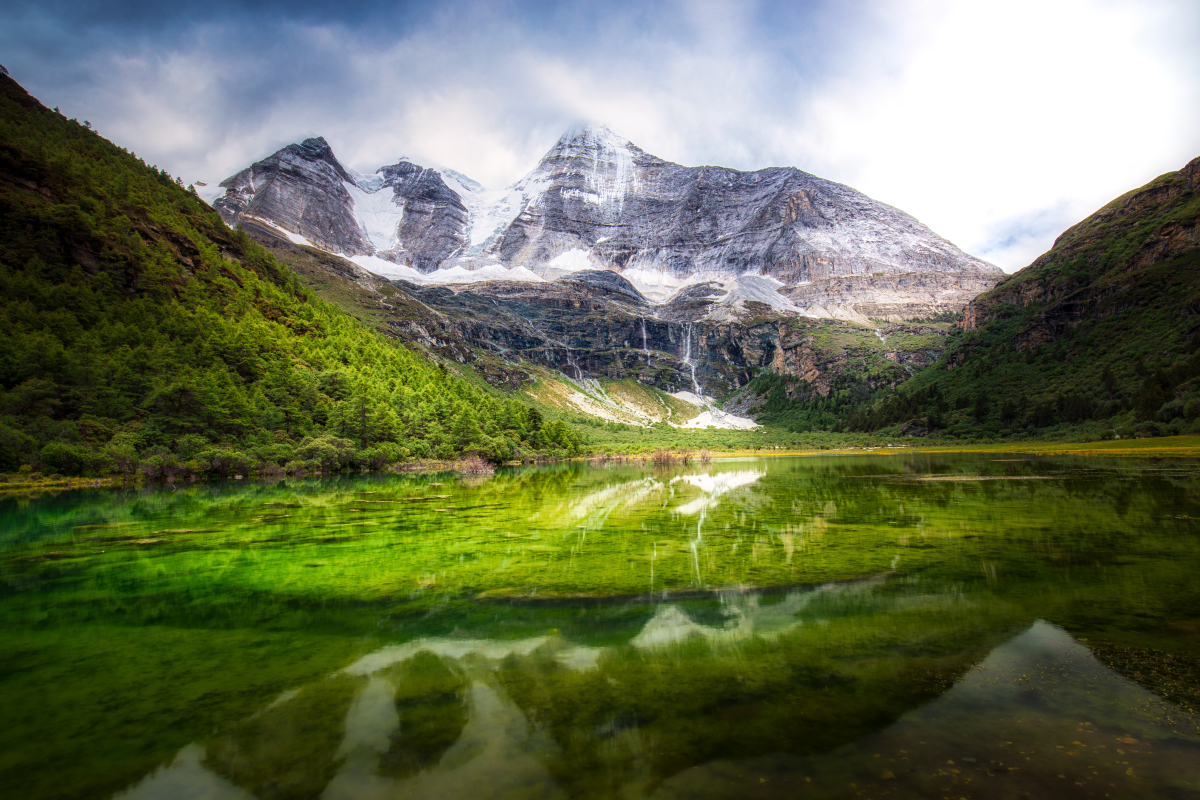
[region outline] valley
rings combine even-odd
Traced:
[[[713,406],[767,372],[805,381],[787,397],[828,398],[833,391],[850,392],[859,403],[881,388],[894,386],[937,359],[951,332],[947,319],[1000,277],[997,270],[962,253],[906,215],[845,188],[792,169],[744,173],[713,168],[688,169],[656,159],[602,126],[570,129],[531,173],[504,192],[487,192],[458,172],[420,167],[406,160],[367,177],[344,169],[323,139],[290,146],[223,182],[216,208],[342,306],[404,342],[471,369],[489,384],[559,413],[628,424],[753,426],[737,414],[764,404],[746,392],[724,411]],[[633,393],[604,387],[627,380],[640,385]]]
[[[935,276],[920,271],[837,276],[787,285],[765,273],[717,276],[695,273],[647,284],[648,271],[608,263],[596,255],[524,261],[542,276],[513,275],[493,265],[472,273],[460,266],[390,279],[355,267],[365,264],[389,271],[377,256],[338,259],[337,281],[356,281],[364,288],[350,306],[373,307],[375,323],[395,337],[475,371],[488,383],[567,418],[645,426],[700,418],[715,399],[726,414],[794,431],[863,431],[895,436],[1040,438],[1169,435],[1190,432],[1200,410],[1187,382],[1200,371],[1187,358],[1195,346],[1197,220],[1194,163],[1120,199],[1065,234],[1054,249],[1021,273],[994,281],[969,268]],[[279,228],[247,222],[243,227],[285,261],[334,263],[334,254],[318,255]],[[564,166],[578,147],[563,139],[546,158],[570,178],[579,177]],[[680,416],[663,405],[668,394],[690,410]],[[628,389],[611,391],[604,387],[631,381],[639,386],[627,405]],[[1175,346],[1152,352],[1145,344],[1165,339]]]
[[[141,259],[139,247],[161,248],[168,268],[157,280],[197,299],[221,285],[204,276],[218,264],[245,291],[237,265],[249,265],[307,305],[309,291],[340,326],[351,320],[387,351],[448,376],[451,395],[486,398],[484,419],[461,419],[461,412],[374,377],[348,355],[311,365],[312,389],[291,394],[257,388],[266,374],[227,357],[208,378],[181,381],[174,366],[136,388],[83,365],[106,334],[80,336],[70,324],[94,325],[84,304],[50,345],[71,353],[64,364],[15,360],[5,381],[7,418],[1,458],[8,470],[37,463],[45,473],[88,474],[139,463],[157,477],[233,474],[241,470],[319,470],[476,453],[491,461],[670,448],[741,449],[859,446],[882,442],[1095,439],[1195,433],[1200,405],[1191,380],[1199,374],[1196,317],[1196,162],[1125,196],[1071,230],[1035,264],[1011,277],[965,254],[908,216],[844,187],[791,168],[755,172],[683,167],[657,159],[600,125],[570,129],[527,176],[503,192],[490,192],[454,170],[425,168],[405,159],[368,176],[345,169],[322,139],[290,146],[227,179],[215,207],[232,231],[197,206],[195,194],[149,170],[189,221],[181,227],[173,211],[137,222],[138,242],[77,226],[50,249],[10,232],[10,265],[35,252],[57,266],[9,295],[16,300],[38,281],[83,287],[114,258]],[[28,188],[56,185],[17,143],[10,178],[14,208],[34,210]],[[211,423],[262,402],[238,394],[307,405],[274,421]],[[294,317],[256,285],[246,297],[270,327]],[[36,332],[10,310],[10,353],[40,352]],[[107,146],[59,117],[63,148]],[[70,401],[47,416],[30,398],[53,384]],[[51,114],[9,80],[8,94],[24,114]],[[123,291],[137,298],[145,279],[124,277]],[[336,456],[315,445],[322,434],[337,437]],[[222,298],[217,314],[244,313]],[[99,189],[108,204],[125,190]]]
[[[0,797],[27,800],[1004,800],[1200,797],[1200,143],[1200,5],[1083,0],[1069,4],[875,3],[43,3],[15,0],[0,24],[0,724]]]

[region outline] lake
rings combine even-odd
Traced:
[[[1044,798],[1200,797],[1200,465],[1193,461],[896,453],[887,455],[733,459],[666,468],[621,464],[504,470],[493,476],[360,476],[122,491],[80,491],[0,502],[0,796],[24,798],[260,798]]]

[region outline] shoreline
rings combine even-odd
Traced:
[[[771,450],[734,450],[708,453],[713,462],[735,459],[828,456],[892,456],[902,454],[967,454],[974,453],[1017,454],[1046,457],[1061,456],[1135,458],[1185,458],[1200,459],[1200,435],[1143,439],[1112,440],[1093,442],[1054,442],[955,444],[946,443],[922,445],[895,444],[837,449]],[[0,476],[0,498],[48,492],[74,491],[83,489],[162,488],[214,483],[219,481],[205,480],[168,482],[148,481],[139,476],[132,479],[110,476],[103,477],[45,478],[21,480],[16,476]],[[427,461],[401,464],[379,471],[317,473],[298,475],[254,474],[233,480],[258,481],[275,478],[309,479],[342,475],[432,474],[446,472],[483,476],[490,473],[463,471],[460,461]],[[574,457],[553,462],[507,463],[502,467],[537,466],[553,463],[606,462],[651,462],[653,453],[614,453]],[[699,464],[696,450],[687,454]],[[682,457],[687,451],[680,449],[677,453]]]

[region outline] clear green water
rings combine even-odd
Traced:
[[[957,457],[912,455],[738,460],[673,469],[570,466],[464,479],[455,476],[363,477],[136,492],[78,492],[0,504],[0,797],[253,798],[1200,797],[1200,569],[1200,464],[1003,457]]]

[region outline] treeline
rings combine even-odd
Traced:
[[[990,432],[1030,431],[1061,426],[1076,426],[1090,422],[1107,422],[1115,432],[1136,435],[1169,435],[1187,432],[1200,416],[1200,392],[1193,383],[1200,375],[1200,334],[1189,341],[1186,351],[1168,363],[1163,359],[1153,370],[1141,359],[1133,365],[1134,380],[1120,381],[1110,365],[1105,364],[1097,378],[1031,401],[1027,393],[1006,394],[1004,385],[996,388],[977,381],[974,386],[949,388],[957,394],[949,398],[938,381],[910,392],[901,387],[870,404],[855,408],[846,417],[842,430],[873,432],[908,421],[916,421],[930,431],[952,428],[967,433],[979,430]],[[1034,365],[1037,357],[1022,359]]]
[[[384,466],[400,460],[478,455],[491,461],[577,454],[583,445],[577,432],[515,401],[495,396],[375,333],[316,296],[285,266],[239,231],[231,232],[207,205],[170,176],[106,141],[92,131],[41,106],[8,78],[0,75],[0,470],[89,474],[140,471],[152,476],[242,474],[259,467],[305,471]]]
[[[818,431],[842,431],[847,415],[869,401],[873,393],[866,375],[847,369],[834,379],[830,391],[825,395],[818,394],[814,386],[804,379],[764,372],[757,374],[746,390],[763,397],[763,402],[756,407],[757,419],[761,424],[784,428],[792,433]]]
[[[1150,365],[1141,357],[1119,376],[1110,363],[1068,382],[1044,380],[1050,366],[1064,360],[1060,347],[1038,347],[986,368],[949,376],[942,363],[899,387],[869,393],[863,380],[842,376],[827,396],[821,396],[803,379],[764,373],[756,377],[750,387],[763,398],[758,420],[794,431],[829,431],[843,433],[901,432],[897,426],[915,427],[920,434],[940,432],[963,437],[1000,437],[1076,428],[1094,423],[1098,437],[1110,434],[1145,436],[1175,435],[1193,430],[1200,415],[1200,333],[1188,339],[1181,353],[1162,355]],[[988,370],[999,377],[995,381],[983,379]]]

